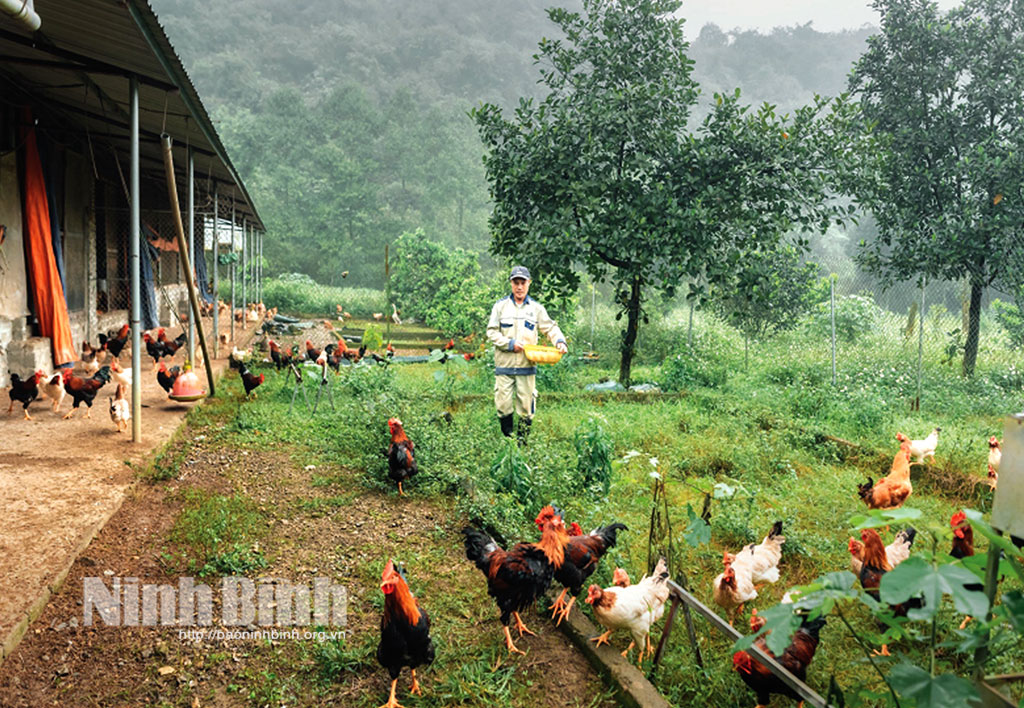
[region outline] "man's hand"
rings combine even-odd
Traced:
[[[516,352],[520,352],[524,351],[524,347],[519,343],[515,342],[513,346],[514,346],[514,351]]]
[[[568,350],[566,345],[565,342],[560,342],[555,345],[558,350],[564,354],[566,354]]]

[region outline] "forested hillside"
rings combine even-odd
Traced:
[[[303,3],[242,0],[227,4],[196,0],[153,0],[152,4],[206,104],[269,229],[266,245],[269,273],[301,271],[324,283],[338,283],[341,271],[350,270],[348,284],[380,286],[384,241],[421,227],[429,238],[486,252],[489,202],[481,164],[482,149],[467,111],[485,101],[513,110],[520,98],[536,95],[538,72],[532,58],[541,37],[555,35],[545,10],[553,0],[519,0],[510,4],[482,0],[447,0],[440,2],[313,0]],[[741,89],[748,103],[768,101],[784,112],[810,100],[814,93],[834,94],[844,90],[848,68],[863,49],[868,30],[822,34],[807,26],[777,29],[771,33],[729,32],[710,25],[687,30],[705,105],[714,92]],[[570,0],[560,4],[577,10],[580,3]]]

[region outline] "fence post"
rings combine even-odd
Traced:
[[[837,382],[836,355],[836,341],[835,318],[835,294],[834,290],[835,280],[835,274],[830,274],[830,305],[831,327],[831,344],[832,366],[832,385],[835,386]]]
[[[187,210],[189,226],[187,236],[188,260],[189,268],[193,270],[193,278],[195,274],[195,217],[194,194],[195,190],[194,169],[194,153],[190,144],[187,149]],[[190,365],[194,362],[195,348],[195,327],[201,325],[194,316],[191,307],[188,311],[187,334],[187,358]]]
[[[390,275],[389,250],[389,243],[385,243],[384,265],[386,301],[385,305],[386,327],[386,338],[389,345],[391,341],[390,329],[392,318],[386,314],[386,304],[391,304]]]
[[[130,221],[129,229],[130,249],[131,337],[132,380],[131,391],[131,407],[132,441],[136,443],[141,442],[141,332],[140,328],[141,310],[141,295],[140,276],[141,254],[140,230],[141,210],[139,129],[139,86],[137,77],[133,75],[129,78],[130,94]]]
[[[245,315],[248,302],[247,295],[247,273],[248,259],[247,248],[249,224],[248,225],[247,217],[243,216],[241,236],[240,277],[241,291],[242,326],[243,332],[246,325],[246,319]]]
[[[215,182],[214,186],[213,251],[213,282],[214,304],[212,316],[213,320],[213,339],[214,359],[219,358],[219,306],[220,302],[219,289],[219,191]]]
[[[235,340],[235,320],[234,316],[235,306],[235,261],[233,257],[236,249],[235,244],[235,220],[236,218],[234,194],[232,189],[232,202],[231,225],[230,233],[231,243],[230,251],[232,258],[229,267],[230,278],[231,280],[230,295],[231,305],[229,313],[230,331],[230,339],[233,344]]]
[[[926,276],[923,275],[921,285],[920,311],[918,319],[919,321],[919,341],[917,365],[917,392],[915,406],[916,410],[920,410],[920,406],[922,387],[922,371],[923,343],[924,323],[925,315],[924,306],[926,282]]]

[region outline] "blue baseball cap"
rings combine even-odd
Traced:
[[[512,268],[511,273],[509,279],[510,281],[517,278],[522,278],[526,280],[531,280],[530,272],[526,267],[521,265],[517,265]]]

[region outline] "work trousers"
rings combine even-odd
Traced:
[[[521,418],[532,419],[535,412],[537,392],[535,375],[496,375],[494,393],[495,403],[499,416],[511,415],[514,411]]]

